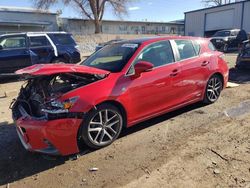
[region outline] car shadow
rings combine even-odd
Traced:
[[[29,152],[24,149],[20,142],[16,132],[14,124],[9,124],[6,122],[0,122],[0,159],[0,185],[4,185],[24,178],[26,177],[33,176],[40,172],[48,170],[60,165],[64,164],[68,160],[74,160],[81,156],[86,155],[94,151],[87,148],[83,147],[81,152],[75,155],[63,157],[50,157],[45,155],[34,153]],[[143,122],[136,125],[128,129],[124,129],[118,139],[130,135],[159,123],[166,121],[171,120],[181,114],[194,110],[196,110],[198,114],[204,113],[203,110],[197,110],[205,105],[201,103],[197,103],[175,111],[157,117]]]
[[[229,71],[229,81],[237,83],[242,84],[250,83],[250,69],[243,69],[231,68]]]
[[[38,173],[62,164],[65,162],[65,158],[59,157],[54,160],[49,161],[44,158],[43,155],[38,154],[29,152],[24,149],[20,142],[16,132],[15,126],[6,122],[0,122],[0,154],[1,152],[0,159],[0,186],[9,183],[25,178],[25,177],[34,175]]]

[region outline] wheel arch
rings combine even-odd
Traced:
[[[107,101],[103,101],[95,105],[94,106],[94,107],[89,110],[84,116],[86,116],[90,111],[95,110],[96,107],[100,105],[106,104],[110,104],[118,108],[120,111],[123,118],[123,124],[122,128],[126,128],[127,126],[127,113],[124,107],[120,102],[113,100],[105,100]],[[81,125],[78,130],[77,132],[77,136],[76,140],[79,151],[80,150],[84,149],[84,146],[83,141],[80,135],[82,130],[82,125]],[[83,116],[83,120],[84,122],[84,118]]]
[[[98,106],[104,104],[110,104],[118,108],[119,109],[124,120],[123,123],[123,127],[127,127],[127,113],[124,106],[119,102],[115,100],[108,100],[104,101],[94,106]]]
[[[222,90],[224,87],[224,83],[225,85],[223,74],[217,71],[218,72],[215,72],[209,76],[208,80],[207,78],[206,87],[205,86],[204,91],[202,97],[202,101],[204,101],[206,96],[207,85],[209,81],[213,76],[217,76],[221,79],[222,83]],[[205,102],[207,104],[211,104],[206,102]]]
[[[225,85],[224,80],[223,74],[219,72],[216,72],[210,76],[208,80],[212,77],[216,75],[221,79],[222,83],[222,88],[224,88],[224,83]]]

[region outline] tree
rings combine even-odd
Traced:
[[[240,0],[202,0],[202,3],[206,5],[204,6],[219,6],[225,4],[229,4],[234,2],[238,2]]]
[[[112,10],[115,15],[120,17],[125,14],[127,14],[127,8],[128,2],[131,0],[32,0],[34,3],[35,7],[39,8],[40,9],[47,9],[51,6],[61,1],[63,4],[68,5],[76,7],[76,9],[80,11],[83,16],[83,17],[87,17],[89,19],[94,22],[95,28],[95,33],[101,33],[101,24],[105,10],[107,6],[110,6]]]

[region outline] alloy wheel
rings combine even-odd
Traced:
[[[113,110],[109,109],[103,109],[105,110],[98,111],[92,118],[89,123],[88,128],[88,135],[89,139],[94,145],[99,146],[107,145],[116,139],[117,135],[121,132],[120,131],[122,124],[122,118],[120,114]]]
[[[217,77],[214,77],[210,79],[208,84],[207,87],[207,97],[211,102],[215,102],[219,97],[221,92],[222,86],[221,80]]]

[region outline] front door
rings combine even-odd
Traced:
[[[13,73],[17,70],[31,65],[30,53],[27,47],[27,43],[25,35],[9,35],[11,36],[7,36],[0,38],[0,74],[3,73]]]
[[[175,101],[176,91],[172,89],[172,85],[177,81],[180,74],[179,64],[175,62],[171,46],[169,41],[160,41],[152,44],[146,47],[142,51],[134,61],[133,65],[141,61],[146,61],[151,63],[155,66],[152,71],[142,73],[140,77],[135,78],[132,76],[127,76],[126,80],[128,87],[127,94],[130,101],[130,104],[128,112],[129,121],[136,122],[143,118],[148,117],[153,114],[161,113],[165,109],[169,108],[173,106]],[[133,66],[130,68],[133,69]]]

